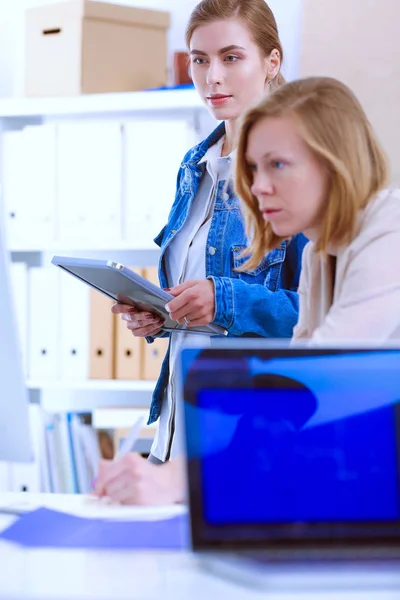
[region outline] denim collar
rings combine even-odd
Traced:
[[[190,154],[185,162],[183,166],[187,165],[193,167],[197,166],[199,162],[204,156],[210,147],[217,143],[225,133],[225,124],[223,121],[206,139],[193,148]]]

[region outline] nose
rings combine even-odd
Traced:
[[[267,175],[269,174],[258,171],[254,173],[253,183],[251,187],[251,192],[261,203],[263,196],[271,196],[274,192],[274,187],[271,178]]]
[[[209,68],[208,68],[206,81],[208,86],[219,85],[223,82],[224,77],[223,72],[223,68],[219,60],[213,60],[215,61],[210,61]]]

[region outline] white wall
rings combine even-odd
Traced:
[[[24,12],[28,7],[39,6],[56,3],[62,0],[0,0],[0,97],[23,95],[24,29]],[[299,63],[301,10],[302,0],[269,0],[269,4],[274,12],[277,20],[286,57],[285,66],[285,74],[288,79],[296,77],[298,73]],[[192,9],[197,4],[197,0],[107,0],[113,3],[163,10],[171,11],[172,22],[169,34],[169,44],[171,55],[176,50],[181,50],[185,48],[184,37],[185,26]]]
[[[400,44],[399,40],[400,0],[334,0],[318,0],[317,6],[314,0],[305,0],[303,12],[304,38],[301,54],[301,76],[324,75],[334,77],[349,85],[361,102],[391,161],[392,173],[392,183],[400,186],[400,157],[399,148],[400,114]]]
[[[17,0],[0,0],[0,97],[12,95],[13,89],[14,42],[13,37],[15,16],[14,18],[13,1],[19,1]]]

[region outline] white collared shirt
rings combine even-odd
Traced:
[[[183,226],[167,249],[165,255],[166,272],[169,288],[190,280],[202,280],[206,278],[205,251],[213,214],[216,195],[219,181],[229,177],[230,166],[232,155],[228,157],[221,157],[222,146],[225,139],[223,136],[215,145],[211,146],[198,164],[206,162],[206,168],[187,218]],[[158,430],[150,453],[161,461],[165,461],[183,452],[182,434],[183,428],[183,417],[181,408],[176,402],[177,392],[176,363],[179,350],[183,344],[198,339],[198,334],[190,333],[171,333],[169,369],[170,375],[161,411]]]

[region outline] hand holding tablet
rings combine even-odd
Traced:
[[[212,324],[205,326],[189,327],[185,324],[180,324],[176,321],[172,320],[165,306],[174,299],[172,295],[153,284],[120,263],[111,261],[54,256],[51,263],[117,302],[131,306],[142,312],[147,312],[153,314],[163,322],[162,330],[172,332],[179,331],[212,335],[227,335],[227,331],[220,326]]]

